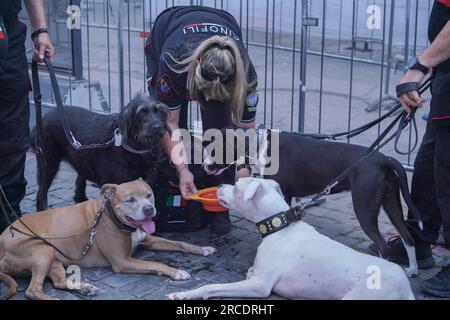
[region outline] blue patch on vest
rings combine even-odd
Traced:
[[[247,96],[246,102],[247,106],[251,107],[255,107],[258,104],[259,96],[257,92],[254,92]]]

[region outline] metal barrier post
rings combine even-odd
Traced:
[[[124,0],[118,0],[117,11],[117,22],[118,44],[118,62],[119,84],[119,95],[120,109],[122,112],[125,104],[124,95],[125,95],[124,90],[125,86],[124,81],[124,63],[123,40],[123,17],[122,19],[123,10],[122,12]]]
[[[305,121],[306,99],[306,85],[307,63],[308,45],[308,41],[309,27],[314,26],[318,27],[318,19],[309,17],[309,0],[302,0],[302,10],[301,8],[302,15],[301,48],[301,52],[300,79],[299,118],[299,126],[298,131],[302,134],[305,130]]]
[[[389,31],[388,50],[387,57],[387,68],[385,84],[385,94],[388,95],[390,90],[390,84],[391,68],[392,64],[393,42],[393,31],[394,27],[395,9],[395,0],[391,0],[390,14]]]
[[[407,0],[406,11],[406,19],[405,38],[405,64],[407,64],[409,60],[409,56],[410,32],[410,20],[411,4],[411,0]]]
[[[81,29],[74,28],[70,31],[71,33],[71,42],[72,64],[72,72],[75,80],[83,80],[83,66],[82,43],[82,33]],[[71,0],[69,5],[76,5],[80,8],[81,0]]]
[[[302,14],[302,21],[301,42],[300,75],[300,87],[299,112],[299,116],[298,131],[303,134],[305,130],[305,114],[306,92],[306,79],[307,63],[308,29],[308,25],[307,21],[309,14],[309,0],[302,0],[302,6],[301,10]]]

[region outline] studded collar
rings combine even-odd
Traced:
[[[305,217],[305,212],[298,206],[291,208],[284,212],[279,213],[269,218],[257,223],[257,230],[261,237],[264,238],[277,232],[287,227],[291,224],[303,220]]]

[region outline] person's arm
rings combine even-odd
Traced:
[[[450,58],[450,21],[449,21],[434,41],[418,58],[421,64],[431,69]],[[406,111],[411,112],[411,108],[416,108],[422,106],[422,100],[417,91],[406,93],[400,97],[400,101]],[[426,76],[418,70],[409,70],[405,75],[401,81],[400,84],[411,82],[416,82],[421,84]]]
[[[32,28],[32,32],[44,28],[48,28],[47,20],[46,18],[44,0],[24,0],[25,5],[29,16]],[[34,40],[35,49],[34,52],[34,57],[38,62],[42,62],[45,56],[54,62],[55,58],[55,51],[53,47],[48,33],[40,33]]]
[[[194,176],[190,171],[188,165],[186,161],[186,157],[180,158],[178,154],[172,150],[182,148],[183,152],[182,151],[183,155],[187,155],[183,142],[173,141],[170,135],[166,134],[163,139],[164,148],[166,152],[172,161],[176,168],[179,174],[180,178],[180,190],[184,199],[188,200],[190,195],[198,192],[196,187],[194,183]],[[172,133],[179,129],[179,124],[180,110],[175,110],[170,112],[168,119],[168,124],[169,128]]]

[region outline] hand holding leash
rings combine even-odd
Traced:
[[[396,88],[397,94],[403,107],[406,112],[411,113],[412,109],[418,108],[422,106],[423,102],[419,94],[419,87],[422,83],[426,76],[421,72],[417,70],[409,70],[405,75],[398,86]]]

